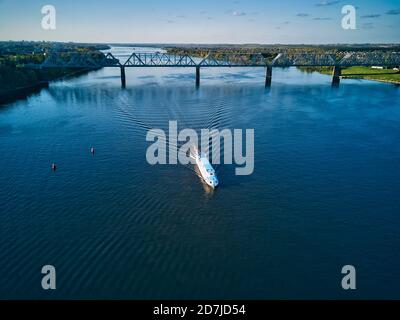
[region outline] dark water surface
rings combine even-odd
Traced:
[[[0,108],[0,298],[352,298],[400,298],[400,90],[392,85],[366,81],[344,80],[338,89],[331,89],[329,76],[302,73],[293,68],[274,70],[272,90],[264,90],[263,69],[203,69],[201,88],[194,88],[194,69],[131,69],[127,71],[127,90],[120,89],[119,69],[104,69],[76,78],[53,83],[38,94]],[[222,186],[214,192],[209,192],[191,167],[179,165],[150,166],[146,161],[145,153],[148,146],[145,136],[149,128],[168,128],[168,120],[177,120],[179,128],[255,128],[255,170],[252,176],[236,176],[233,165],[218,165],[217,170]],[[49,293],[41,289],[41,267],[48,263],[57,267],[57,290]],[[342,265],[351,264],[357,268],[357,291],[347,292],[340,287]],[[52,162],[57,163],[57,172],[51,172]],[[96,147],[95,157],[90,154],[90,146]]]

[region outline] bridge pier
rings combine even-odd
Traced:
[[[272,79],[272,66],[267,66],[266,71],[265,87],[267,88],[271,87]]]
[[[196,87],[199,87],[200,85],[200,66],[196,66]]]
[[[126,86],[126,82],[125,67],[120,67],[121,75],[121,82],[122,88],[125,88]]]
[[[340,78],[342,74],[342,70],[341,66],[334,66],[333,74],[332,79],[332,87],[338,87],[340,83]]]

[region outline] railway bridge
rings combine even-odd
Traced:
[[[272,81],[273,68],[302,67],[333,67],[332,82],[333,87],[339,85],[342,72],[342,68],[354,66],[374,66],[391,67],[400,66],[400,52],[384,52],[380,51],[360,52],[320,53],[300,52],[292,53],[288,52],[274,53],[225,53],[210,51],[206,56],[194,57],[187,54],[172,54],[164,52],[137,52],[133,51],[125,62],[118,59],[111,53],[104,54],[100,52],[83,53],[79,52],[51,52],[45,53],[45,58],[42,64],[26,64],[26,68],[59,68],[82,69],[116,68],[120,69],[122,87],[126,87],[125,69],[146,67],[159,68],[194,68],[196,76],[196,86],[200,86],[200,68],[262,67],[266,69],[265,77],[265,86],[270,88]]]

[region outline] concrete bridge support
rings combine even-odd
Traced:
[[[200,85],[200,66],[196,66],[196,87],[199,87]]]
[[[121,75],[121,84],[122,88],[125,88],[126,86],[126,82],[125,67],[120,67]]]
[[[267,66],[266,71],[265,87],[267,88],[271,87],[272,79],[272,66]]]
[[[340,78],[342,74],[342,70],[341,66],[335,66],[333,71],[332,84],[333,87],[338,87],[340,83]]]

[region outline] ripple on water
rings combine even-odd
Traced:
[[[337,266],[345,260],[364,266],[365,277],[378,280],[359,295],[366,298],[376,297],[376,292],[383,292],[391,297],[398,297],[399,281],[379,281],[380,274],[393,275],[400,269],[396,235],[400,234],[398,219],[400,179],[398,170],[400,126],[400,89],[382,84],[344,80],[339,90],[330,90],[330,77],[316,74],[304,75],[295,69],[275,70],[272,89],[264,91],[264,70],[202,70],[202,85],[197,90],[194,86],[194,70],[127,70],[127,89],[121,91],[118,70],[103,69],[81,77],[58,82],[25,101],[6,106],[0,110],[0,235],[0,272],[0,296],[36,298],[45,295],[40,288],[40,267],[45,264],[55,264],[59,277],[56,298],[294,298],[316,297],[341,298],[341,292],[333,287],[328,272],[337,273]],[[179,129],[218,129],[253,128],[255,132],[255,173],[248,177],[235,176],[234,166],[224,165],[216,166],[222,187],[213,192],[204,187],[193,166],[150,166],[146,161],[146,132],[152,128],[160,128],[168,132],[168,120],[177,120]],[[50,165],[57,162],[57,171],[52,173]],[[89,152],[92,145],[97,150],[94,156]],[[166,147],[171,143],[166,136]]]

